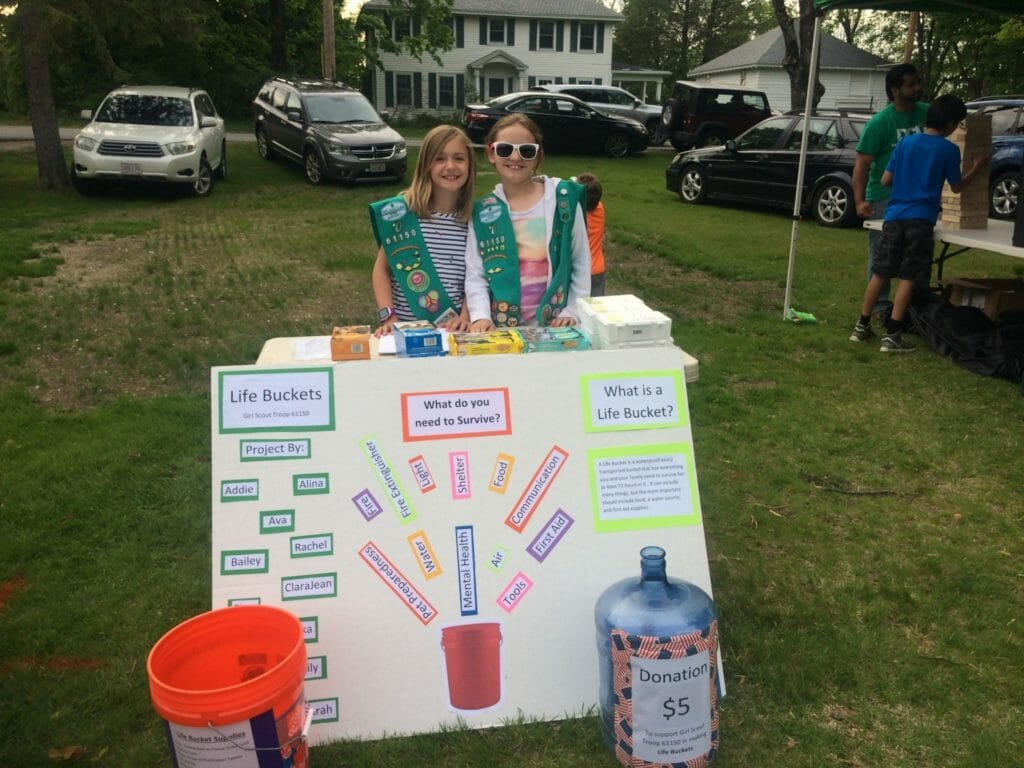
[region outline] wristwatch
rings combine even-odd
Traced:
[[[379,324],[383,324],[388,321],[391,317],[395,316],[396,312],[393,307],[382,307],[377,310],[377,319]]]

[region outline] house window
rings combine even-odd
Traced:
[[[541,86],[546,85],[550,85],[555,83],[555,78],[549,77],[538,76],[536,82],[537,85]]]
[[[552,21],[540,21],[538,25],[537,50],[554,50],[555,46],[555,23]]]
[[[438,75],[438,107],[455,107],[455,77],[452,75]]]
[[[488,42],[492,44],[503,44],[505,41],[505,19],[501,18],[490,18],[488,21]]]
[[[396,42],[400,42],[408,38],[413,36],[412,25],[412,21],[411,17],[401,17],[392,20],[392,39]]]
[[[396,106],[413,106],[412,74],[396,74]]]
[[[594,51],[596,38],[595,27],[594,23],[581,23],[579,26],[579,34],[578,49],[581,51]]]

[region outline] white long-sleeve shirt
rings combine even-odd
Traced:
[[[580,319],[576,303],[578,299],[588,297],[590,293],[590,251],[584,210],[580,205],[574,220],[572,234],[572,263],[567,302],[559,315]],[[472,222],[468,231],[466,249],[466,273],[465,298],[469,308],[471,322],[483,319],[491,319],[491,300],[489,287]],[[546,232],[545,247],[550,243],[555,215],[557,210],[556,187],[560,179],[553,177],[539,176],[545,187],[542,201]],[[520,324],[524,326],[537,325],[536,317],[520,317]],[[507,204],[503,186],[498,183],[493,193]],[[551,281],[553,271],[548,250],[548,287]],[[517,212],[509,211],[512,219],[522,218]]]

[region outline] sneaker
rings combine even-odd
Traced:
[[[883,334],[881,341],[880,352],[887,353],[907,353],[915,351],[918,348],[904,339],[901,332]]]
[[[875,333],[870,324],[866,324],[858,321],[853,330],[849,339],[850,341],[861,342],[867,341],[875,337]]]

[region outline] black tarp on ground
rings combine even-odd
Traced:
[[[962,306],[954,306],[934,295],[930,295],[908,307],[910,317],[919,335],[937,352],[948,357],[962,367],[980,375],[1004,378],[1020,383],[1024,374],[1024,311],[1005,312],[998,323],[992,321],[978,308]]]

